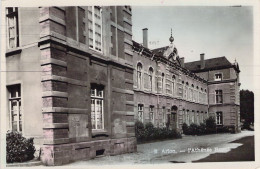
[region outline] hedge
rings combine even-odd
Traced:
[[[137,142],[144,142],[156,140],[169,139],[177,138],[181,138],[181,134],[175,130],[171,130],[164,127],[164,128],[153,127],[155,126],[150,122],[149,122],[144,125],[142,122],[138,121],[135,124],[135,132],[137,140]]]
[[[33,138],[31,138],[27,139],[21,135],[21,133],[13,131],[8,131],[6,135],[6,157],[7,163],[19,162],[23,162],[31,160],[34,158],[35,149],[34,145]]]
[[[183,123],[182,128],[184,134],[187,135],[201,135],[208,134],[221,133],[230,132],[230,131],[229,127],[223,126],[219,126],[217,127],[215,122],[215,118],[213,117],[208,117],[210,118],[206,119],[204,123],[200,123],[200,125],[194,124],[196,123],[191,123],[189,127],[186,123]]]

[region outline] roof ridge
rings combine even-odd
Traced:
[[[204,59],[204,61],[209,60],[217,59],[224,58],[230,63],[228,59],[224,56],[220,56],[222,57],[217,57],[206,59]],[[186,62],[184,63],[189,63],[200,62],[200,60],[195,60],[197,61]]]

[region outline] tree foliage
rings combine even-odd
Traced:
[[[244,125],[249,126],[249,125],[254,123],[254,93],[252,91],[246,90],[241,90],[240,93],[240,119],[244,121]],[[246,128],[248,127],[243,126]]]

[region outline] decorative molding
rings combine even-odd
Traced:
[[[43,92],[42,98],[43,97],[61,97],[68,98],[68,93],[66,92],[52,91],[47,91]]]

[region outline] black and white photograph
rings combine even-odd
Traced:
[[[157,167],[164,166],[175,168],[201,166],[216,167],[221,164],[229,168],[255,168],[260,167],[257,150],[259,123],[259,115],[255,114],[259,108],[256,101],[259,96],[259,56],[256,38],[260,39],[258,32],[260,20],[258,15],[259,1],[231,3],[189,3],[175,4],[162,0],[151,4],[129,2],[124,4],[76,3],[46,4],[16,4],[3,1],[1,7],[1,123],[1,168],[15,167],[42,168],[58,166],[62,168],[123,167]]]

